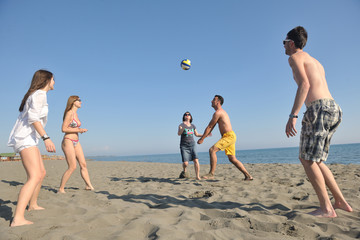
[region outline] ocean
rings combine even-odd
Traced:
[[[279,163],[300,164],[298,157],[298,147],[291,147],[289,148],[277,148],[267,149],[245,150],[240,150],[236,151],[236,155],[237,159],[244,163]],[[329,157],[326,162],[328,164],[360,164],[360,142],[355,144],[347,144],[331,145]],[[87,159],[90,159],[98,161],[119,161],[142,162],[172,163],[181,163],[181,156],[179,152],[175,154],[140,155],[128,156],[87,156]],[[208,152],[198,152],[198,155],[200,164],[209,164],[209,156]],[[218,160],[218,164],[225,164],[230,163],[224,152],[222,151],[217,153]]]

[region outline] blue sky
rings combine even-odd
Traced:
[[[198,131],[202,133],[214,112],[210,102],[215,94],[221,94],[225,100],[223,107],[229,114],[237,139],[237,150],[298,146],[299,136],[289,139],[284,134],[285,125],[292,107],[297,86],[293,79],[282,44],[287,32],[295,26],[302,25],[307,29],[309,36],[305,50],[320,61],[325,68],[330,92],[343,109],[344,115],[343,122],[331,142],[335,144],[360,142],[359,112],[360,94],[359,60],[360,50],[360,1],[356,0],[314,0],[294,1],[285,0],[223,1],[114,1],[20,1],[0,0],[0,73],[1,85],[0,152],[12,152],[11,148],[7,147],[8,136],[16,120],[20,103],[29,86],[33,73],[39,69],[48,69],[55,74],[55,90],[48,93],[49,115],[46,131],[56,145],[58,154],[62,154],[61,141],[63,136],[61,132],[62,116],[69,95],[79,95],[84,102],[78,113],[84,127],[90,130],[79,137],[86,155],[125,155],[179,153],[179,140],[177,128],[185,111],[191,111]],[[217,127],[212,137],[206,139],[204,144],[198,147],[199,152],[205,151],[220,138]],[[192,62],[192,67],[188,72],[180,69],[180,61],[188,57]],[[297,126],[299,132],[301,123],[299,119]],[[42,143],[39,148],[45,153]]]

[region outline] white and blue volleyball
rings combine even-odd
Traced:
[[[184,70],[189,70],[191,66],[191,61],[189,59],[185,59],[181,61],[181,68]]]

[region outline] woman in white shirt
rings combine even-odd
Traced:
[[[77,109],[81,108],[82,100],[77,96],[69,96],[66,107],[64,112],[62,130],[65,134],[62,143],[62,149],[65,155],[68,164],[68,168],[63,175],[61,180],[61,184],[59,189],[59,193],[65,193],[65,185],[76,168],[76,161],[78,161],[80,166],[80,172],[83,179],[86,185],[85,188],[87,190],[94,190],[93,186],[92,186],[87,168],[86,162],[82,147],[79,141],[78,133],[83,133],[88,131],[84,128],[80,128],[81,123],[77,114]]]
[[[47,122],[48,109],[47,98],[47,92],[54,89],[54,83],[53,75],[51,72],[44,70],[38,70],[33,76],[30,88],[25,95],[19,108],[20,114],[11,132],[8,143],[8,147],[13,147],[15,152],[20,154],[22,162],[27,174],[27,181],[21,189],[18,198],[17,205],[14,216],[10,225],[12,227],[31,224],[34,222],[26,220],[24,216],[25,210],[29,203],[28,211],[45,209],[36,204],[41,185],[46,173],[40,152],[37,146],[41,137],[44,142],[47,152],[56,152],[55,146],[46,133],[44,129]]]

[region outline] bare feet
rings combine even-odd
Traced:
[[[341,209],[348,212],[352,212],[353,210],[350,205],[346,202],[336,202],[333,206],[334,209]]]
[[[214,179],[214,175],[215,174],[209,173],[205,175],[201,178],[206,179]]]
[[[197,179],[195,180],[201,180],[201,177],[199,176],[195,178]]]
[[[95,189],[92,187],[87,186],[86,185],[85,190],[89,191],[93,191]]]
[[[28,210],[28,211],[37,210],[42,210],[46,209],[37,205],[34,206],[32,206],[30,207],[29,205]]]
[[[253,177],[249,176],[251,177],[246,177],[245,176],[244,181],[250,181],[254,180]]]
[[[316,210],[309,213],[307,214],[309,214],[316,217],[334,218],[337,217],[336,212],[334,210],[329,212],[323,212],[320,208]]]
[[[30,221],[29,221],[24,218],[25,219],[17,220],[13,219],[10,225],[10,227],[15,227],[25,225],[29,225],[34,223]]]
[[[66,193],[65,190],[63,190],[59,189],[57,193],[60,194],[65,194]]]

